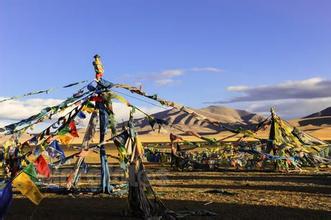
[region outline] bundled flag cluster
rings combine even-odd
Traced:
[[[38,174],[49,178],[51,173],[50,169],[46,160],[42,155],[39,155],[34,162],[35,163],[30,163],[16,176],[13,179],[2,186],[0,186],[0,219],[2,219],[6,213],[8,208],[10,205],[12,198],[12,187],[16,188],[19,191],[32,202],[37,205],[40,203],[44,196],[37,187],[36,182],[38,182]]]

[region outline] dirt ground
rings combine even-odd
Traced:
[[[225,172],[180,172],[170,171],[170,167],[157,164],[147,164],[146,169],[156,192],[168,208],[175,211],[186,210],[207,210],[218,213],[218,216],[193,216],[185,219],[331,219],[331,169],[320,172],[312,170],[300,173],[244,172],[229,171]],[[46,197],[39,206],[35,206],[29,201],[18,194],[16,194],[6,219],[115,219],[134,219],[126,216],[127,208],[126,195],[120,196],[98,195],[88,194],[64,195],[46,194]],[[111,170],[113,183],[123,183],[120,170],[116,167]],[[81,178],[82,186],[91,176],[96,177],[99,169],[92,170]],[[209,190],[219,190],[217,194],[206,192]],[[54,173],[60,177],[63,173]]]

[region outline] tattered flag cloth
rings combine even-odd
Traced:
[[[77,161],[76,160],[75,170],[68,176],[66,181],[67,189],[72,189],[70,188],[75,187],[78,182],[79,179],[81,166],[85,159],[88,153],[88,145],[89,143],[92,139],[96,131],[98,113],[96,111],[92,111],[94,112],[92,113],[87,127],[86,132],[84,135],[82,146],[83,150],[79,153],[79,157]]]
[[[71,121],[68,126],[69,126],[70,131],[69,131],[72,136],[75,137],[79,137],[75,123],[75,121]]]
[[[52,158],[59,156],[60,156],[61,159],[64,159],[65,158],[65,154],[59,143],[59,141],[55,140],[54,141],[53,140],[49,146],[48,146],[47,150],[49,154]]]
[[[116,146],[119,153],[120,162],[128,162],[124,160],[127,160],[127,148],[126,150],[127,143],[130,137],[130,135],[127,130],[126,130],[122,132],[113,139],[114,143]]]
[[[29,143],[37,145],[35,144],[38,144],[38,137],[39,136],[35,135],[29,140]]]
[[[58,135],[57,138],[61,144],[66,145],[70,144],[70,143],[73,139],[71,136],[67,135]]]
[[[93,91],[99,94],[100,93],[101,93],[105,90],[110,88],[114,86],[114,84],[108,81],[101,78],[101,79],[93,81],[93,82],[87,85],[87,89],[90,91]]]
[[[24,168],[23,172],[25,172],[28,176],[29,174],[29,176],[33,182],[37,182],[38,181],[37,174],[35,167],[33,163],[31,163],[26,167]]]
[[[34,121],[39,121],[43,119],[43,118],[53,109],[49,107],[45,107],[41,112],[30,117],[26,119],[24,119],[18,122],[11,124],[7,125],[2,129],[8,133],[6,134],[13,134],[16,130],[19,127],[25,125],[29,125],[33,124]]]
[[[81,111],[77,114],[77,118],[78,117],[81,119],[85,119],[86,117],[86,115]]]
[[[71,106],[75,105],[83,100],[88,99],[91,94],[91,92],[86,92],[80,97],[75,97],[73,96],[68,98],[58,105],[44,108],[41,112],[32,116],[27,119],[22,120],[18,122],[8,125],[2,128],[0,128],[0,133],[5,132],[5,134],[12,134],[23,129],[26,129],[34,125],[44,121],[45,119],[49,119],[54,115]],[[43,131],[39,136],[45,135],[46,131]],[[78,108],[74,108],[74,110],[72,111],[74,111]],[[86,95],[86,97],[83,96]]]
[[[92,113],[95,109],[95,105],[92,103],[88,101],[83,107],[82,110],[83,112]]]
[[[37,172],[42,175],[47,177],[48,179],[50,176],[50,174],[51,172],[47,162],[41,154],[35,161],[34,163],[36,168]]]
[[[38,205],[41,201],[43,198],[43,196],[35,184],[31,179],[25,172],[21,172],[18,176],[16,176],[12,182],[14,187],[18,190],[25,196],[29,199],[35,204]]]
[[[12,200],[12,186],[11,182],[7,182],[9,183],[2,185],[4,186],[0,186],[0,219],[3,219],[9,207]]]
[[[68,125],[64,127],[60,130],[59,130],[57,134],[60,135],[65,135],[69,133],[70,131],[70,129]]]

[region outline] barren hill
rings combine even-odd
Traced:
[[[327,127],[331,126],[331,107],[329,107],[323,110],[312,114],[299,119],[297,119],[291,120],[291,122],[296,124],[296,126],[302,126],[300,127],[307,126],[323,127]]]
[[[199,109],[194,109],[196,112],[209,118],[215,119],[228,125],[234,125],[244,127],[251,126],[252,124],[256,124],[263,120],[263,116],[262,116],[242,110],[238,110],[225,107],[221,106],[210,106],[205,108]],[[217,133],[223,130],[221,128],[202,121],[197,120],[195,117],[179,110],[173,109],[163,111],[152,115],[156,118],[165,120],[169,125],[175,125],[175,127],[185,130],[197,131],[201,133]],[[151,128],[147,119],[143,118],[135,120],[135,123],[138,128],[140,133],[147,133],[151,132]]]
[[[308,118],[323,117],[331,117],[331,107],[329,107],[323,110],[312,114],[305,117],[303,118]]]

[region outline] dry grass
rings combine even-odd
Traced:
[[[313,170],[302,173],[294,173],[290,174],[278,173],[248,172],[178,172],[170,171],[169,167],[156,164],[147,164],[146,168],[152,184],[160,197],[170,209],[177,210],[190,209],[188,210],[206,209],[219,213],[218,217],[196,217],[187,219],[243,219],[321,219],[331,219],[331,181],[330,170],[317,173]],[[16,194],[7,219],[57,219],[61,218],[70,219],[102,219],[106,218],[117,219],[128,219],[123,214],[127,208],[126,196],[115,197],[107,195],[77,194],[75,196],[48,194],[39,206],[35,206],[21,196]],[[88,174],[83,174],[80,187],[84,187],[89,180],[94,179],[94,184],[98,185],[98,177],[99,169],[91,169]],[[111,164],[112,183],[124,183],[126,179],[120,178],[122,175],[117,165]],[[205,191],[214,189],[226,191],[228,193],[214,194]],[[65,176],[70,169],[65,172],[53,174]]]

